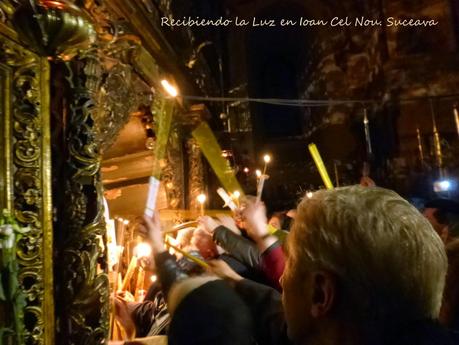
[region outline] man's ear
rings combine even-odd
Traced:
[[[337,293],[336,288],[336,277],[329,272],[325,271],[317,271],[312,273],[312,287],[313,295],[312,293],[311,315],[316,318],[320,318],[326,316],[330,311],[334,305],[336,294]]]

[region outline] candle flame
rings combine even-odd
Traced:
[[[197,196],[197,200],[200,204],[204,204],[206,200],[207,199],[205,194],[201,194]]]
[[[142,242],[143,243],[139,243],[134,249],[134,252],[137,257],[140,258],[144,257],[148,257],[150,256],[152,252],[152,248],[151,247],[148,243]]]
[[[168,80],[164,79],[161,82],[161,84],[165,90],[170,96],[175,97],[178,95],[178,91]]]

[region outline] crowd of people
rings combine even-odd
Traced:
[[[268,220],[264,204],[247,197],[238,213],[233,216],[200,217],[198,228],[181,230],[177,237],[181,249],[205,263],[201,265],[188,258],[170,254],[166,248],[158,214],[151,218],[145,217],[139,227],[150,237],[158,280],[150,289],[142,303],[129,302],[122,294],[115,297],[116,317],[131,340],[111,344],[232,345],[279,345],[283,344],[314,345],[446,345],[459,344],[459,206],[455,201],[443,199],[432,200],[420,211],[393,191],[373,186],[351,186],[328,190],[320,190],[303,198],[295,210],[275,214]]]

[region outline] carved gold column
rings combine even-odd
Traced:
[[[185,145],[187,153],[188,170],[186,173],[188,177],[188,192],[187,198],[190,209],[196,211],[200,210],[200,205],[197,201],[197,196],[202,193],[206,192],[206,188],[204,176],[203,159],[201,151],[197,142],[194,138],[191,137],[186,140]],[[195,104],[190,107],[189,111],[181,116],[180,120],[184,127],[188,129],[190,132],[202,122],[210,118],[210,113],[204,104]]]
[[[197,196],[205,191],[204,178],[204,174],[202,156],[199,146],[194,138],[189,138],[186,143],[187,150],[188,156],[188,197],[190,210],[196,210],[196,211],[200,209],[200,205],[197,201]]]
[[[166,164],[162,171],[162,180],[166,189],[169,209],[184,209],[184,181],[183,158],[181,143],[181,137],[179,129],[175,125],[171,132],[166,153]]]
[[[59,217],[56,233],[58,256],[55,263],[58,313],[58,325],[57,344],[104,344],[108,335],[108,315],[109,285],[106,271],[105,226],[103,217],[102,186],[100,176],[100,147],[95,134],[94,121],[96,108],[93,97],[98,86],[100,68],[97,55],[85,57],[67,64],[67,78],[69,89],[67,98],[68,106],[67,125],[65,132],[67,147],[61,152],[67,156],[63,169],[63,179],[57,187],[62,194],[62,201],[57,205]]]
[[[49,123],[49,68],[47,60],[38,56],[25,48],[16,41],[16,37],[12,31],[0,23],[0,146],[0,207],[9,210],[23,226],[28,226],[31,230],[18,242],[17,251],[20,287],[26,294],[25,306],[23,310],[25,322],[25,344],[54,345],[54,316],[52,256],[53,240],[52,227],[50,142]],[[3,333],[0,337],[0,343],[10,344]],[[6,8],[7,2],[0,4],[0,18],[2,11]],[[2,317],[10,318],[10,313],[3,311]]]

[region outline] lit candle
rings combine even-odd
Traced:
[[[370,157],[372,154],[372,149],[371,138],[370,134],[369,121],[367,115],[367,110],[365,107],[364,112],[364,120],[363,118],[364,128],[365,138],[367,146],[367,153]]]
[[[267,170],[267,166],[270,162],[271,160],[271,156],[267,154],[263,156],[264,164],[263,174],[261,175],[265,175]]]
[[[261,201],[261,198],[264,186],[265,179],[267,178],[267,175],[263,174],[259,179],[257,186],[257,192],[256,201],[257,203]]]
[[[417,134],[418,148],[419,153],[419,157],[422,164],[424,161],[424,155],[423,150],[422,139],[421,135],[420,130],[418,127],[416,130]]]
[[[455,105],[454,108],[454,114],[456,126],[458,137],[459,135],[459,112],[457,108],[457,105]]]
[[[126,291],[130,281],[134,273],[137,266],[138,261],[136,256],[134,255],[133,255],[130,262],[126,273],[123,280],[121,288],[121,291]]]
[[[237,208],[236,204],[233,201],[223,188],[219,188],[218,187],[217,192],[224,202],[225,203],[223,207],[229,206],[228,207],[233,211],[235,211]]]
[[[152,252],[152,248],[151,247],[148,243],[142,242],[143,243],[139,243],[134,249],[134,254],[138,259],[148,257],[150,256]]]
[[[205,194],[201,194],[197,196],[197,200],[200,205],[200,208],[201,216],[204,216],[204,205],[206,201],[206,196]]]
[[[237,189],[233,194],[233,197],[238,208],[239,208],[240,205],[239,200],[241,194],[240,193]]]
[[[135,293],[134,295],[137,302],[141,302],[141,298],[142,300],[144,296],[143,295],[144,290],[143,285],[144,287],[145,272],[143,268],[139,266],[138,270],[136,286]]]

